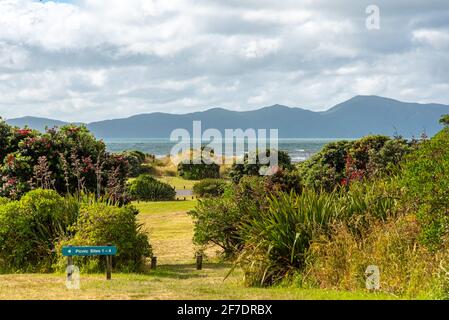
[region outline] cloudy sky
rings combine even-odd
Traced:
[[[449,5],[447,0],[379,0],[375,1],[351,0],[128,0],[85,0],[63,1],[0,0],[0,115],[4,118],[32,115],[72,121],[92,121],[157,111],[179,113],[222,107],[235,110],[248,110],[277,103],[322,111],[357,94],[375,94],[407,101],[449,103]],[[366,29],[366,6],[376,3],[380,10],[380,30]]]

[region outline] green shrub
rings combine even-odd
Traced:
[[[141,174],[147,174],[151,173],[151,167],[146,165],[145,163],[147,156],[147,155],[139,151],[135,150],[136,151],[128,151],[124,152],[121,154],[128,163],[129,167],[128,174],[129,177],[136,177],[140,175]]]
[[[237,184],[226,184],[223,195],[213,198],[207,198],[200,200],[194,210],[188,213],[193,217],[194,223],[194,243],[200,246],[215,245],[221,248],[224,258],[233,258],[238,254],[243,246],[243,241],[241,233],[243,224],[251,220],[253,214],[265,209],[268,205],[268,196],[271,194],[278,194],[286,190],[300,190],[298,177],[294,174],[290,175],[288,171],[282,170],[274,175],[265,177],[253,176],[243,176]]]
[[[341,206],[344,208],[342,220],[354,233],[359,233],[363,232],[370,227],[371,220],[375,220],[386,221],[390,218],[396,216],[398,210],[397,206],[400,195],[400,191],[397,186],[395,178],[387,180],[374,180],[367,183],[359,182],[352,184],[347,191],[340,192],[340,198]]]
[[[436,249],[442,242],[443,236],[448,235],[449,221],[448,211],[449,195],[449,128],[445,128],[430,140],[422,142],[418,149],[407,157],[403,169],[400,183],[405,193],[403,201],[405,206],[411,211],[417,213],[418,219],[422,226],[421,241],[431,248]]]
[[[210,178],[219,178],[220,171],[220,167],[217,163],[212,163],[208,164],[201,161],[201,163],[184,163],[182,162],[178,164],[178,175],[188,180],[200,180]]]
[[[304,187],[312,188],[318,191],[331,191],[341,186],[350,184],[350,182],[387,176],[396,171],[398,165],[406,155],[410,153],[415,147],[414,142],[409,142],[399,136],[393,139],[379,135],[365,137],[354,141],[342,141],[332,142],[324,146],[321,151],[314,155],[309,159],[297,165],[298,172],[301,177]]]
[[[9,201],[10,203],[10,199],[4,197],[0,197],[0,206],[1,206],[8,203]]]
[[[58,245],[58,249],[59,259],[57,268],[64,268],[66,261],[61,254],[61,249],[63,245],[83,246],[116,245],[118,251],[113,260],[115,269],[124,272],[133,272],[142,270],[146,258],[151,256],[152,253],[147,234],[142,229],[142,225],[137,222],[137,209],[130,205],[122,207],[108,205],[104,203],[96,203],[89,205],[84,205],[80,210],[79,217],[76,223],[71,229],[74,234],[73,236],[62,241]],[[74,264],[88,271],[104,271],[104,260],[100,257],[95,258],[89,257],[74,257]]]
[[[238,183],[243,176],[259,176],[262,168],[266,166],[260,163],[260,159],[262,155],[265,157],[269,157],[271,152],[277,152],[278,160],[278,168],[283,169],[289,170],[292,168],[291,159],[288,153],[284,151],[280,150],[278,151],[267,149],[263,155],[264,152],[256,153],[255,155],[249,154],[245,154],[243,163],[234,163],[228,173],[234,183]],[[254,164],[253,161],[249,161],[250,157],[255,158]]]
[[[130,196],[132,200],[147,201],[163,201],[174,200],[176,193],[174,189],[168,184],[162,182],[148,175],[141,175],[128,184],[128,191]]]
[[[265,205],[266,201],[266,193],[264,187],[263,179],[258,177],[243,177],[237,185],[227,185],[222,196],[214,198],[207,198],[200,200],[194,209],[189,212],[194,221],[194,243],[199,246],[214,245],[220,247],[224,258],[228,259],[234,257],[241,250],[243,243],[241,236],[241,227],[243,222],[248,220],[251,212],[256,211]]]
[[[193,191],[197,196],[204,197],[216,197],[221,196],[224,192],[224,188],[225,190],[226,183],[224,180],[216,179],[204,179],[197,183],[193,186]]]
[[[65,199],[60,196],[54,190],[42,190],[38,189],[28,193],[18,201],[4,202],[0,207],[0,264],[2,270],[11,271],[21,271],[26,272],[49,271],[53,262],[55,257],[54,246],[55,241],[69,234],[68,227],[75,222],[78,214],[78,204],[71,199]]]
[[[235,203],[229,198],[208,198],[198,201],[196,208],[189,212],[195,222],[194,227],[194,244],[201,246],[212,244],[220,247],[225,258],[231,257],[234,253],[240,249],[241,243],[239,236],[239,227],[242,217],[241,213],[237,209]]]

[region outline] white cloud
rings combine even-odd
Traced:
[[[445,49],[449,48],[449,30],[427,29],[421,29],[413,31],[413,39],[419,42],[428,44],[437,49]]]
[[[381,30],[371,32],[365,28],[365,5],[357,0],[328,1],[220,0],[76,0],[68,3],[25,0],[0,0],[0,115],[7,118],[26,115],[48,116],[73,121],[88,121],[132,115],[136,113],[159,111],[183,113],[218,106],[241,110],[249,109],[277,103],[320,110],[358,94],[378,94],[411,101],[449,103],[449,12],[445,0],[420,1],[416,0],[378,1],[381,15]]]

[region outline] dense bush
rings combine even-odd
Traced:
[[[58,246],[58,253],[61,252],[61,247],[65,245],[84,246],[113,245],[117,246],[117,254],[113,260],[115,269],[125,272],[133,272],[141,270],[144,264],[144,259],[151,256],[152,252],[148,240],[148,236],[142,229],[142,225],[137,222],[136,216],[138,212],[133,206],[127,206],[121,207],[108,205],[104,203],[95,203],[90,205],[83,205],[80,211],[78,219],[76,223],[71,229],[74,234],[73,236],[60,242]],[[104,259],[88,257],[74,257],[74,264],[89,271],[100,271],[104,270]],[[59,254],[59,266],[63,267],[66,260]]]
[[[153,159],[155,157],[151,155],[147,155],[142,152],[135,150],[137,151],[128,151],[124,152],[121,154],[123,157],[127,162],[129,166],[129,170],[128,175],[130,177],[136,177],[140,175],[141,174],[146,174],[151,173],[152,167],[146,164],[147,158]]]
[[[262,155],[265,157],[269,157],[271,152],[277,152],[278,161],[277,168],[290,170],[292,168],[291,159],[287,152],[281,150],[277,151],[271,150],[266,150],[264,154],[256,153],[255,155],[245,154],[243,161],[243,163],[234,163],[231,168],[228,174],[234,183],[238,183],[243,176],[257,176],[261,175],[263,169],[266,169],[266,165],[260,163],[260,159]]]
[[[217,197],[222,195],[226,186],[226,182],[224,180],[216,179],[204,179],[199,182],[195,184],[194,183],[193,190],[194,194],[201,197]]]
[[[228,185],[223,195],[217,198],[207,198],[199,200],[197,206],[189,213],[192,217],[194,221],[194,243],[199,246],[215,245],[221,248],[224,258],[230,258],[240,251],[243,243],[240,235],[242,223],[249,219],[250,212],[258,209],[264,206],[266,202],[266,192],[264,186],[263,180],[257,177],[244,177],[238,185]]]
[[[206,198],[198,201],[196,208],[189,212],[195,222],[194,227],[194,236],[193,240],[195,244],[201,247],[209,245],[215,245],[221,248],[223,256],[227,258],[231,257],[234,253],[239,251],[241,246],[241,240],[239,237],[239,233],[242,215],[238,210],[236,204],[228,197],[224,198]]]
[[[418,219],[422,226],[421,240],[427,245],[435,249],[441,244],[444,236],[448,234],[449,222],[448,208],[449,204],[449,128],[445,128],[431,139],[421,143],[418,150],[409,155],[403,167],[401,181],[401,185],[406,192],[405,201],[410,211],[417,213]]]
[[[26,272],[49,271],[54,260],[55,255],[54,248],[54,243],[60,238],[69,234],[69,227],[76,221],[78,213],[78,203],[72,198],[65,199],[60,196],[53,190],[35,190],[28,193],[18,201],[3,201],[0,205],[0,268],[4,271],[21,271]]]
[[[258,167],[253,165],[233,166],[233,182],[220,197],[202,200],[190,214],[195,218],[195,243],[201,245],[214,244],[220,246],[227,257],[235,258],[235,263],[242,267],[247,282],[251,285],[270,285],[292,280],[298,285],[351,290],[365,289],[366,269],[369,265],[379,266],[381,273],[381,290],[400,296],[414,297],[448,298],[449,294],[448,276],[449,220],[448,216],[449,200],[449,128],[446,128],[431,139],[407,141],[399,137],[369,136],[356,141],[341,141],[326,145],[321,152],[297,166],[296,170],[283,169],[268,177],[256,177]],[[445,116],[442,123],[448,126],[449,122]]]
[[[397,166],[403,158],[413,150],[415,146],[415,142],[409,142],[399,137],[393,139],[383,136],[368,136],[361,139],[353,141],[340,141],[330,143],[324,146],[322,150],[307,160],[298,165],[298,172],[301,177],[304,187],[312,188],[318,191],[324,190],[331,191],[342,185],[346,186],[352,182],[379,177],[387,176],[396,170]]]
[[[355,235],[359,235],[369,229],[371,220],[385,221],[396,214],[395,208],[397,197],[390,182],[376,181],[369,185],[361,182],[352,184],[345,190],[335,191],[331,193],[316,193],[312,190],[301,190],[296,174],[280,170],[276,175],[265,177],[243,177],[239,183],[228,186],[223,196],[217,198],[200,200],[196,208],[189,213],[194,217],[195,227],[194,240],[197,245],[213,244],[222,248],[225,258],[239,257],[238,263],[242,265],[246,278],[250,284],[271,284],[280,281],[285,275],[294,273],[303,268],[305,256],[309,243],[323,234],[327,234],[337,220],[345,224]],[[295,193],[297,187],[301,192]]]
[[[200,180],[210,178],[219,178],[220,170],[220,166],[215,163],[205,163],[202,159],[199,163],[191,162],[180,162],[177,169],[178,171],[178,175],[188,180]]]
[[[289,192],[293,191],[299,194],[303,191],[303,186],[301,178],[299,174],[295,171],[280,168],[277,172],[272,175],[267,176],[261,181],[264,181],[264,186],[267,193]]]
[[[128,184],[128,191],[130,196],[132,200],[147,201],[157,201],[174,200],[176,193],[174,189],[168,184],[162,182],[148,175],[141,175]]]
[[[11,200],[0,197],[0,272],[49,272],[57,268],[61,270],[65,269],[66,261],[61,255],[61,247],[68,244],[77,245],[104,245],[110,243],[118,246],[120,251],[115,262],[118,269],[125,271],[129,270],[136,271],[142,266],[143,259],[151,254],[151,249],[148,243],[148,238],[136,221],[137,210],[130,206],[120,207],[97,201],[94,195],[82,197],[81,203],[78,197],[69,196],[62,198],[55,190],[47,190],[37,189],[27,193],[19,200]],[[99,261],[94,259],[80,258],[79,266],[88,266],[98,271]]]
[[[254,209],[248,215],[249,219],[243,222],[240,233],[243,243],[243,249],[240,254],[239,261],[245,272],[247,281],[251,284],[265,285],[279,282],[286,276],[303,270],[305,263],[305,259],[310,244],[324,236],[329,236],[336,223],[342,224],[357,237],[369,230],[372,222],[383,222],[396,215],[396,203],[395,194],[390,192],[390,184],[380,181],[371,184],[355,183],[346,190],[318,193],[310,189],[305,189],[301,194],[283,192],[272,194],[267,205]]]
[[[28,129],[21,129],[8,126],[5,122],[0,120],[0,173],[1,177],[0,186],[0,195],[15,199],[19,199],[26,192],[34,188],[55,189],[61,194],[69,194],[85,192],[94,192],[100,195],[108,193],[117,201],[122,196],[128,172],[128,163],[122,156],[110,154],[106,152],[105,144],[101,141],[96,140],[84,126],[79,127],[71,125],[65,126],[59,129],[50,129],[43,133]]]

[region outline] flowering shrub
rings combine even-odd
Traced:
[[[109,191],[114,193],[110,196],[116,201],[124,201],[125,184],[128,173],[128,161],[123,157],[107,153],[105,145],[102,141],[97,140],[84,126],[67,125],[59,129],[54,128],[42,133],[26,128],[21,129],[8,126],[4,121],[0,120],[0,196],[17,199],[26,192],[37,187],[54,189],[61,194],[88,192],[94,192],[99,196],[105,194]]]
[[[386,176],[395,169],[402,159],[416,147],[417,141],[409,141],[398,137],[392,139],[384,136],[377,135],[369,136],[353,141],[340,141],[330,143],[324,146],[322,150],[307,160],[298,165],[298,172],[305,187],[311,187],[317,190],[331,191],[340,186],[348,186],[352,181],[356,181],[378,177]]]

